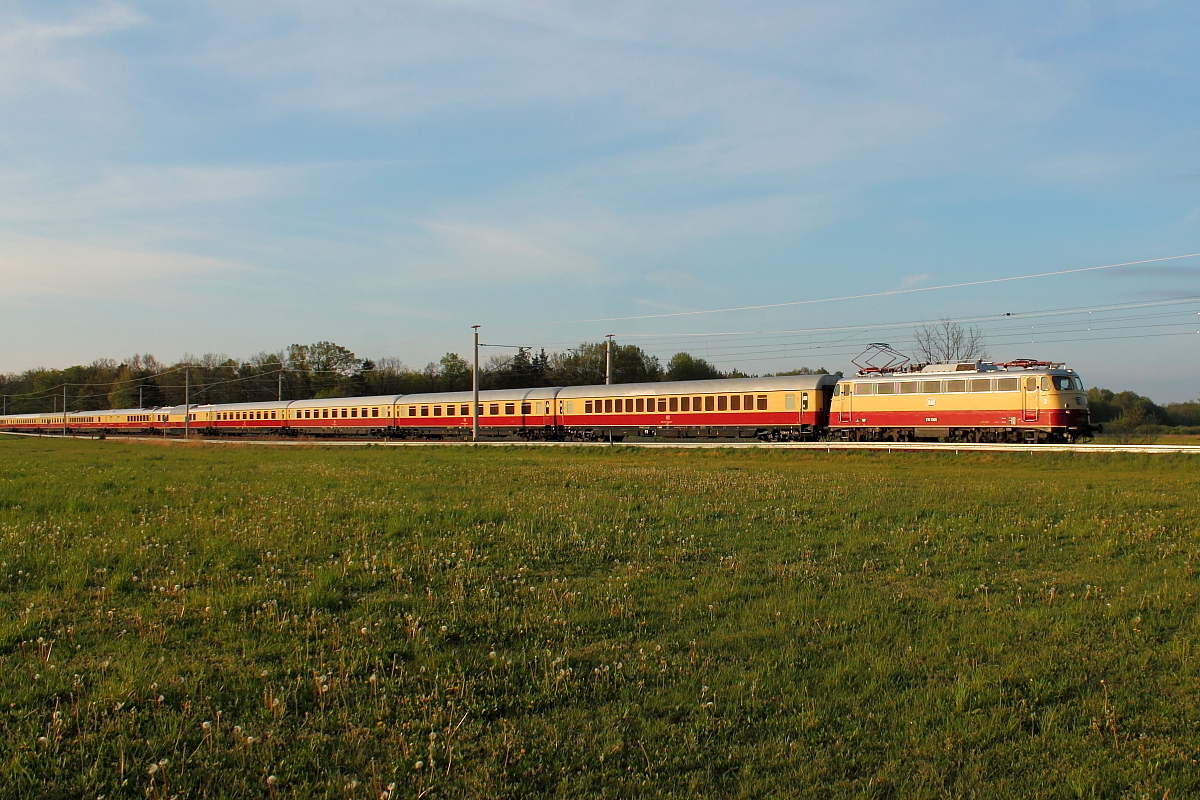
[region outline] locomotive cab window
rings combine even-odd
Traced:
[[[1070,391],[1072,388],[1072,381],[1070,377],[1064,376],[1054,376],[1052,380],[1055,389],[1061,391]]]
[[[1037,387],[1037,379],[1033,377],[1027,377],[1025,381],[1025,390],[1028,392],[1032,392],[1036,391]]]
[[[1042,376],[1040,379],[1040,387],[1041,391],[1046,392],[1050,391],[1050,378],[1047,376]]]

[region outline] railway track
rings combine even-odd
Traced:
[[[652,442],[636,441],[617,443],[624,447],[683,449],[761,449],[827,451],[877,451],[896,452],[929,451],[961,453],[988,452],[1029,453],[1096,453],[1189,454],[1200,455],[1200,445],[1174,444],[1120,444],[1098,443],[1073,444],[946,443],[924,442],[788,442],[774,443],[752,442]],[[193,437],[189,439],[165,437],[131,436],[110,436],[107,441],[130,442],[148,442],[174,444],[195,443],[250,446],[355,447],[371,446],[386,447],[605,447],[616,446],[605,442],[564,442],[490,441],[476,443],[459,441],[419,441],[357,440],[214,438]],[[26,433],[0,432],[5,435],[38,438],[63,438],[57,435]],[[72,439],[99,439],[95,436],[67,436]]]

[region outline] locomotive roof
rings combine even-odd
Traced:
[[[932,374],[1031,374],[1076,375],[1075,371],[1060,364],[1024,360],[1015,362],[1000,363],[986,362],[968,362],[913,365],[909,368],[892,371],[863,373],[853,376],[853,380],[894,380],[898,378],[909,378]]]
[[[642,396],[717,393],[744,393],[793,390],[800,391],[815,391],[837,382],[837,375],[821,374],[751,378],[721,379],[672,382],[658,382],[564,387],[558,394],[559,398],[593,397],[598,396]]]

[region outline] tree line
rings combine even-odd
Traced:
[[[1,411],[8,413],[36,413],[60,411],[64,404],[69,411],[176,406],[188,401],[196,405],[470,390],[472,368],[468,360],[453,352],[417,370],[394,358],[364,359],[342,346],[326,341],[306,345],[294,344],[278,352],[258,354],[245,361],[214,354],[184,358],[174,363],[161,362],[151,355],[137,355],[120,362],[108,359],[64,369],[39,368],[0,376]],[[606,376],[606,343],[586,341],[577,348],[551,353],[522,348],[489,357],[481,366],[481,389],[603,384]],[[724,372],[702,358],[680,351],[664,363],[635,345],[612,344],[613,382],[624,383],[749,377],[738,370]],[[804,368],[780,374],[824,374],[826,370]]]

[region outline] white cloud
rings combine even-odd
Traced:
[[[75,14],[55,19],[33,18],[12,12],[0,16],[0,94],[33,94],[45,86],[77,94],[84,93],[98,86],[97,59],[72,48],[80,41],[133,28],[143,22],[142,17],[127,5],[120,3],[105,3]]]
[[[228,262],[181,253],[132,251],[90,244],[5,233],[0,233],[0,297],[9,300],[33,296],[116,297],[147,302],[157,302],[178,288],[179,279],[200,274],[230,271],[237,267]]]

